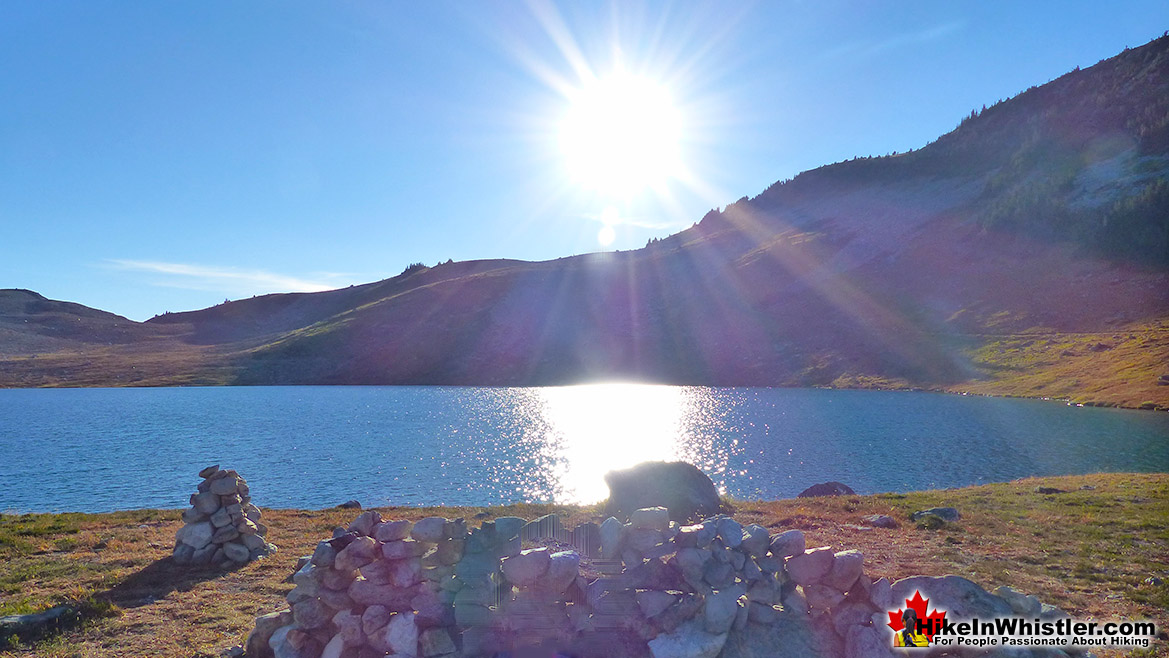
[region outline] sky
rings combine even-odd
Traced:
[[[543,260],[606,249],[634,249],[690,226],[705,214],[811,168],[851,158],[917,149],[954,128],[971,111],[1158,37],[1169,27],[1169,2],[825,1],[730,2],[362,1],[319,2],[217,0],[182,2],[16,0],[0,4],[0,288],[23,288],[139,319],[261,294],[334,288],[393,277],[410,264],[490,258]]]

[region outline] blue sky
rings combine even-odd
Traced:
[[[691,225],[705,213],[810,168],[844,159],[918,148],[953,128],[970,111],[1148,41],[1169,28],[1169,2],[573,2],[178,2],[28,1],[0,4],[0,287],[26,288],[138,319],[270,292],[322,289],[392,277],[410,263],[502,257],[540,260],[597,250],[607,208],[613,249],[635,248]],[[582,185],[568,173],[560,132],[578,90],[621,69],[667,91],[679,119],[678,158],[684,172],[654,186],[615,194]]]

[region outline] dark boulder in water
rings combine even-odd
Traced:
[[[719,513],[721,506],[720,497],[711,479],[694,465],[684,462],[642,462],[629,469],[610,472],[603,476],[611,492],[606,507],[606,513],[626,519],[635,510],[650,507],[660,506],[668,508],[671,519],[679,522],[706,517]]]
[[[833,481],[813,485],[798,494],[798,498],[809,497],[832,496],[847,495],[855,495],[855,491],[847,485]]]

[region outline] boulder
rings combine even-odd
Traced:
[[[608,514],[627,516],[639,509],[659,506],[667,508],[671,519],[680,522],[717,514],[722,505],[716,488],[708,476],[691,464],[683,462],[644,462],[629,469],[609,472],[604,477],[611,493],[605,508]]]
[[[811,497],[850,495],[855,495],[855,491],[848,486],[842,483],[834,481],[830,481],[813,485],[809,487],[797,495],[798,498]]]
[[[923,517],[927,515],[933,515],[947,522],[954,522],[959,520],[961,516],[958,510],[952,507],[937,507],[915,512],[911,515],[911,520],[918,521]]]
[[[647,619],[655,617],[663,612],[671,606],[678,600],[678,596],[664,591],[652,590],[641,590],[636,595],[637,603],[643,614]]]
[[[624,528],[620,521],[614,517],[610,517],[600,524],[599,531],[601,547],[601,555],[605,558],[612,559],[618,556],[621,546],[621,542],[624,532]]]
[[[863,521],[870,526],[880,528],[895,528],[899,525],[893,517],[881,514],[874,514],[863,517]]]
[[[350,500],[335,506],[339,509],[362,509],[362,506],[359,501],[355,500]]]
[[[736,548],[740,546],[743,540],[743,529],[741,525],[731,517],[723,517],[718,520],[716,525],[718,538],[722,540],[724,546],[731,548]]]

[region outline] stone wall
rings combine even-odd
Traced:
[[[1050,618],[1064,613],[1010,590],[991,595],[965,579],[954,577],[872,581],[864,572],[864,557],[857,551],[807,546],[799,529],[772,535],[758,524],[744,527],[725,515],[684,527],[670,521],[666,508],[636,510],[627,525],[614,518],[566,530],[555,515],[531,521],[507,516],[471,529],[462,519],[427,518],[416,522],[382,520],[376,511],[367,511],[318,546],[293,577],[294,589],[286,596],[291,608],[259,618],[247,645],[250,658],[369,658],[389,655],[431,658],[509,655],[682,658],[799,657],[892,658],[888,611],[919,589],[938,607],[955,609],[954,614],[1029,614]],[[1013,658],[1064,658],[1067,653],[1012,651]]]
[[[277,548],[266,541],[267,528],[261,521],[261,512],[251,501],[250,490],[245,480],[234,470],[221,470],[217,464],[200,470],[199,475],[204,480],[197,485],[197,490],[190,498],[191,507],[183,512],[182,517],[185,525],[177,532],[173,558],[177,564],[212,564],[223,567],[241,564],[275,552]]]

